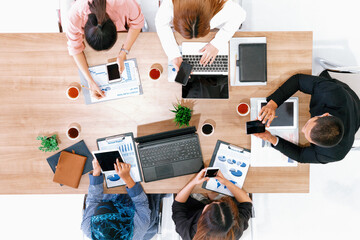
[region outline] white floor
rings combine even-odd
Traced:
[[[358,172],[360,168],[360,151],[351,151],[343,161],[326,165],[311,165],[310,194],[254,194],[254,201],[256,216],[254,223],[254,240],[321,239],[335,240],[340,239],[353,240],[360,239],[360,234],[358,230],[360,211],[358,203],[360,199],[360,178]],[[360,33],[358,29],[360,2],[355,0],[345,0],[341,1],[329,0],[243,0],[243,6],[247,13],[247,19],[243,26],[242,31],[257,31],[310,30],[314,32],[314,57],[322,57],[344,65],[360,65]],[[15,195],[7,196],[1,195],[0,200],[0,213],[1,239],[82,239],[80,228],[83,195]],[[0,32],[58,32],[56,7],[59,5],[58,0],[35,0],[31,1],[20,0],[3,3],[0,9]],[[144,4],[144,12],[150,16],[154,16],[156,4],[157,0],[141,0]],[[314,75],[322,70],[315,62],[313,68]],[[148,22],[152,30],[154,25],[149,17]]]

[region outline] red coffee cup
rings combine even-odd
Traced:
[[[241,116],[245,116],[249,114],[250,110],[250,108],[248,104],[243,102],[239,104],[236,109],[238,114]]]

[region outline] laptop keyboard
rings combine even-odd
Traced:
[[[193,66],[193,72],[222,72],[227,73],[228,71],[228,56],[226,55],[217,55],[214,61],[211,65],[209,64],[208,64],[204,67],[199,63],[200,59],[201,59],[202,55],[183,55],[182,57],[184,61],[186,61],[191,65]]]
[[[192,139],[187,139],[182,141],[178,141],[155,146],[153,147],[148,147],[139,149],[140,160],[143,167],[149,167],[176,162],[193,159],[201,157],[201,154],[197,138]]]

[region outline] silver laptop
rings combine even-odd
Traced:
[[[219,51],[217,56],[212,64],[207,64],[204,68],[199,62],[203,53],[199,52],[208,42],[182,42],[182,56],[183,60],[188,62],[189,64],[193,66],[193,70],[192,75],[228,75],[228,58],[229,48],[228,44],[224,45]]]

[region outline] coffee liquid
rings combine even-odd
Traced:
[[[246,114],[248,111],[248,106],[246,104],[242,104],[238,106],[238,112],[241,114]]]
[[[78,130],[75,128],[70,128],[68,131],[68,136],[73,139],[77,138],[79,134]]]
[[[68,94],[70,98],[74,98],[78,97],[79,93],[77,89],[73,87],[72,87],[68,89]]]
[[[157,80],[160,76],[161,73],[160,72],[158,69],[151,69],[149,74],[150,76],[153,80]]]
[[[209,124],[205,124],[204,126],[203,124],[202,131],[203,133],[207,135],[211,134],[213,131],[213,127]]]

